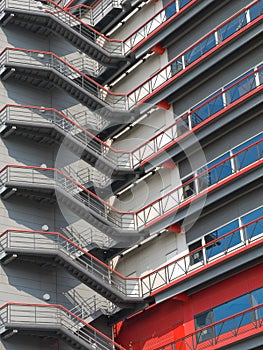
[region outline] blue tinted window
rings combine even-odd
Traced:
[[[263,233],[263,219],[260,220],[247,226],[246,227],[245,229],[246,237],[248,240],[262,233]],[[241,217],[242,226],[248,224],[257,219],[261,217],[263,217],[263,207],[260,208],[252,212]]]
[[[193,0],[180,0],[179,3],[179,7],[180,9],[184,7],[186,5],[192,1]]]
[[[168,6],[165,10],[166,17],[167,19],[171,17],[172,15],[176,13],[176,5],[174,1],[173,3]]]
[[[226,92],[226,100],[227,104],[229,104],[233,102],[249,92],[250,91],[256,88],[256,83],[255,76],[254,74],[249,76],[245,79],[233,86],[232,85],[234,84],[241,79],[243,77],[239,77],[237,81],[232,82],[231,84],[232,88],[231,88],[227,91]],[[247,76],[251,71],[247,73],[243,76]],[[224,87],[227,88],[228,86]]]
[[[251,7],[250,8],[250,17],[251,21],[258,17],[259,15],[263,13],[263,0],[260,1],[260,2]]]
[[[257,306],[255,305],[263,304],[263,288],[259,288],[259,289],[252,291],[251,294],[252,306]]]
[[[246,15],[246,13],[242,13],[241,15],[234,19],[218,30],[219,38],[219,40],[223,41],[224,40],[233,34],[241,28],[247,24]]]
[[[207,38],[194,47],[185,54],[185,64],[186,66],[193,62],[203,55],[203,54],[207,52],[213,47],[216,45],[216,42],[214,33]]]
[[[214,321],[215,322],[219,321],[223,319],[236,314],[250,308],[251,307],[250,302],[249,296],[250,295],[246,294],[219,306],[213,309]],[[222,324],[222,323],[215,327],[215,332],[217,336],[232,330],[236,328],[247,324],[252,322],[252,313],[248,313],[234,318],[227,321]]]
[[[220,110],[224,107],[222,94],[218,95],[219,91],[216,91],[213,95],[209,96],[209,97],[193,107],[193,109],[197,109],[192,113],[191,117],[192,123],[192,127],[196,126],[204,120],[208,118]],[[215,97],[217,94],[218,96],[213,99],[214,95]],[[211,101],[207,103],[210,99]],[[202,106],[199,108],[197,107]]]
[[[241,169],[250,164],[251,164],[257,160],[262,157],[263,147],[263,142],[254,146],[255,147],[250,147],[249,149],[245,150],[245,148],[262,139],[263,134],[260,134],[245,142],[241,145],[233,149],[233,154],[235,154],[239,152],[240,151],[244,150],[244,151],[235,157],[235,163],[236,169],[240,170]]]
[[[210,185],[214,184],[232,174],[232,168],[230,159],[229,159],[219,165],[208,171],[208,175],[209,179],[208,180]],[[228,152],[207,165],[207,168],[210,168],[218,164],[229,157],[230,153]]]
[[[206,248],[206,253],[207,259],[208,259],[227,250],[241,242],[240,230],[237,230],[224,238],[213,243]],[[232,222],[205,236],[205,243],[208,243],[212,241],[217,238],[219,238],[226,234],[231,232],[238,228],[239,226],[238,220],[236,220]]]

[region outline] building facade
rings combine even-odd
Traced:
[[[1,51],[0,56],[0,197],[0,350],[38,350],[99,349],[140,350],[263,349],[263,279],[262,275],[263,229],[262,179],[263,135],[262,101],[263,67],[262,58],[263,0],[145,0],[101,0],[97,1],[55,0],[0,0]]]

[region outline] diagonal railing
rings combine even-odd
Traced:
[[[125,350],[124,348],[82,319],[61,305],[57,304],[43,304],[21,303],[6,303],[0,307],[0,331],[2,334],[5,330],[5,326],[12,328],[12,325],[21,326],[24,330],[28,326],[31,330],[35,328],[38,330],[49,327],[53,329],[56,327],[60,328],[69,334],[78,338],[87,344],[87,349],[93,349],[95,345],[97,348],[103,350],[115,349],[120,350]]]
[[[1,0],[0,5],[0,13],[7,9],[18,9],[36,12],[45,12],[49,13],[71,28],[90,40],[110,54],[119,55],[125,55],[134,50],[135,45],[139,45],[145,39],[156,32],[160,31],[160,25],[170,22],[172,20],[197,2],[197,0],[184,0],[170,1],[163,9],[159,11],[124,40],[111,39],[97,31],[90,25],[84,22],[76,16],[71,13],[69,8],[63,8],[53,1],[51,0],[47,0],[48,5],[42,5],[31,0],[26,0],[22,3],[18,0]],[[101,8],[96,13],[96,17],[101,16]],[[115,0],[111,0],[113,4]]]
[[[141,84],[127,94],[123,94],[111,91],[99,84],[93,79],[80,71],[64,60],[51,52],[13,48],[5,48],[0,55],[0,68],[3,69],[6,64],[26,64],[35,67],[47,67],[52,68],[69,78],[97,99],[103,102],[100,106],[104,107],[111,106],[121,110],[130,110],[140,105],[148,100],[166,86],[174,81],[180,76],[218,50],[222,48],[237,37],[261,21],[263,17],[263,0],[255,0],[249,5],[230,18],[198,41],[172,60],[166,65]]]
[[[213,350],[220,349],[220,347],[226,346],[231,344],[235,344],[235,342],[242,342],[242,340],[255,336],[263,331],[263,303],[250,308],[214,323],[205,327],[200,328],[193,333],[166,345],[156,348],[155,350],[195,350],[202,350],[206,349]]]
[[[73,290],[63,293],[66,298],[70,301],[70,303],[75,306],[69,310],[79,317],[85,320],[89,317],[96,317],[96,313],[99,311],[106,315],[111,315],[120,309],[115,305],[104,298],[98,295],[94,295],[89,298],[83,298],[74,288]]]
[[[142,295],[146,296],[150,293],[158,293],[159,289],[183,279],[189,277],[198,272],[204,267],[214,263],[221,258],[230,256],[239,250],[247,246],[255,244],[255,241],[263,242],[263,218],[262,216],[244,225],[239,224],[239,227],[233,230],[190,252],[172,262],[161,267],[145,275],[140,278]],[[196,257],[198,257],[198,262],[196,262]]]
[[[98,0],[100,1],[96,1],[94,5],[90,6],[88,6],[84,4],[80,4],[73,6],[67,7],[67,11],[71,13],[79,18],[85,23],[89,24],[91,26],[95,26],[105,17],[110,13],[112,9],[121,9],[123,8],[122,3],[120,0]],[[139,4],[142,1],[138,0]]]
[[[100,231],[96,228],[92,226],[86,227],[85,225],[85,229],[79,232],[74,228],[71,226],[66,227],[60,228],[61,232],[68,238],[74,242],[78,245],[85,249],[89,246],[97,246],[102,249],[108,249],[113,248],[116,242],[110,237]]]
[[[90,150],[96,154],[99,159],[103,159],[109,166],[129,170],[142,166],[168,148],[179,142],[193,132],[197,132],[217,119],[221,118],[226,112],[242,103],[262,90],[263,82],[263,64],[259,65],[243,74],[232,83],[229,83],[211,96],[191,108],[173,123],[148,140],[131,151],[118,150],[104,142],[91,132],[87,130],[90,127],[98,128],[102,129],[106,127],[107,119],[100,118],[87,110],[74,115],[66,111],[61,112],[53,108],[7,104],[0,111],[0,124],[20,122],[30,123],[51,124],[55,125],[60,129],[75,139],[82,144],[84,148],[88,146]],[[97,120],[98,124],[94,125]]]
[[[29,183],[37,186],[41,185],[48,186],[57,186],[67,192],[70,198],[74,198],[84,205],[95,215],[112,227],[119,230],[128,230],[130,233],[147,231],[150,226],[163,221],[165,226],[165,219],[179,210],[187,206],[197,199],[204,198],[210,193],[253,170],[259,168],[263,162],[263,139],[261,139],[235,153],[207,169],[203,166],[196,176],[191,177],[190,179],[166,194],[157,199],[136,211],[130,212],[121,211],[93,193],[58,169],[52,168],[44,168],[32,166],[14,165],[7,165],[0,170],[0,183],[3,188],[9,182]]]
[[[46,251],[47,253],[58,252],[64,256],[68,257],[72,261],[77,264],[89,274],[102,281],[108,285],[108,287],[123,295],[123,297],[131,297],[138,298],[142,294],[140,290],[139,280],[135,278],[127,278],[111,268],[107,265],[91,254],[87,250],[82,248],[62,234],[57,232],[32,231],[30,230],[5,230],[0,236],[0,255],[4,256],[6,249],[13,250],[34,251],[36,255],[39,250],[42,253]]]
[[[256,0],[246,7],[245,7],[199,40],[169,62],[144,82],[142,83],[127,94],[127,108],[130,109],[143,103],[166,86],[175,80],[184,73],[221,48],[254,25],[262,21],[263,15],[263,0]]]
[[[51,252],[53,250],[61,252],[86,268],[88,272],[104,281],[109,287],[114,289],[125,297],[142,298],[148,298],[152,293],[156,294],[161,289],[167,286],[199,273],[205,266],[214,265],[218,262],[221,263],[222,258],[226,259],[246,247],[254,247],[258,244],[262,244],[263,240],[263,217],[261,216],[243,225],[241,223],[239,227],[186,254],[167,264],[149,273],[138,278],[127,277],[105,264],[86,250],[60,233],[56,232],[30,231],[30,230],[8,229],[0,234],[0,257],[4,258],[5,254],[5,250],[10,250],[22,249],[24,252],[29,249],[34,250],[36,255],[38,250]],[[75,308],[86,314],[91,311],[81,308],[82,301],[81,300]],[[91,301],[90,310],[98,310],[97,304]],[[78,300],[74,294],[72,298]],[[196,256],[198,256],[198,262],[196,262]]]

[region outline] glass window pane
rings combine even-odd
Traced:
[[[244,229],[246,236],[246,238],[249,240],[254,237],[263,233],[263,219],[260,220],[245,227],[247,228]],[[263,217],[263,207],[260,208],[252,212],[241,217],[242,226],[248,224],[257,219],[261,217]]]
[[[168,6],[165,10],[166,17],[167,19],[171,17],[172,15],[176,13],[176,5],[174,1],[173,3]]]
[[[259,74],[259,78],[260,84],[263,84],[263,69],[262,69],[257,73]]]
[[[211,310],[209,310],[195,316],[195,327],[197,330],[204,327],[209,325],[213,322],[212,318],[212,314]],[[213,329],[211,328],[206,329],[208,330],[202,331],[196,334],[196,340],[197,344],[202,342],[213,337]]]
[[[196,250],[193,254],[190,255],[190,265],[194,265],[195,264],[203,261],[203,253],[202,248],[198,250],[202,245],[201,239],[189,245],[189,252]]]
[[[191,176],[186,178],[182,181],[183,187],[183,194],[185,199],[192,196],[192,195],[196,194],[195,186],[195,182],[194,181],[193,176]]]
[[[210,185],[214,184],[228,176],[232,174],[232,168],[230,159],[229,159],[224,162],[220,164],[218,163],[222,162],[225,158],[226,160],[230,155],[230,153],[228,152],[207,165],[207,168],[210,168],[218,164],[219,164],[219,165],[208,171],[209,177],[209,185]]]
[[[223,97],[221,93],[219,96],[218,94],[221,90],[217,91],[212,95],[202,101],[198,104],[193,107],[194,111],[191,116],[192,123],[192,127],[194,127],[220,110],[224,108]],[[213,98],[213,97],[217,95],[218,95],[217,97]],[[209,102],[206,101],[211,101]]]
[[[251,307],[250,302],[249,295],[247,294],[232,300],[213,309],[214,321],[215,322],[219,321],[223,319],[236,314],[250,308]],[[247,313],[247,314],[237,317],[231,319],[226,322],[220,324],[215,327],[215,331],[217,336],[232,330],[236,328],[249,323],[252,322],[252,313]]]
[[[236,32],[241,28],[247,24],[246,15],[246,13],[242,13],[241,15],[231,21],[221,28],[220,29],[218,32],[219,36],[219,39],[223,41],[224,40]]]
[[[255,305],[263,304],[263,288],[260,288],[251,292],[252,302],[252,306],[257,306]]]
[[[193,0],[180,0],[179,3],[179,8],[181,9],[182,8],[189,3],[191,3],[189,2]]]
[[[175,74],[183,69],[182,57],[179,58],[174,62],[171,64],[171,71],[172,75],[176,75]]]
[[[254,6],[250,7],[250,17],[251,21],[258,17],[259,15],[263,13],[263,1],[261,0],[260,2],[255,4]]]
[[[253,147],[251,147],[247,150],[245,150],[244,149],[248,147],[254,143],[262,139],[263,135],[262,133],[245,142],[239,146],[233,149],[233,154],[238,153],[238,152],[243,150],[240,154],[235,157],[235,161],[236,169],[240,170],[241,169],[254,162],[259,159],[260,155],[259,152],[261,152],[263,141],[260,145],[256,145]]]
[[[227,91],[226,92],[226,103],[229,104],[235,101],[252,90],[255,89],[256,85],[255,76],[254,74],[249,76],[248,77],[235,85]],[[241,76],[238,80],[242,79],[242,77]],[[249,74],[248,72],[246,75]],[[231,86],[233,84],[232,82]]]
[[[236,231],[220,240],[219,240],[212,244],[207,247],[206,250],[207,259],[208,259],[216,255],[226,251],[231,248],[237,245],[241,242],[240,230]],[[209,243],[210,242],[214,239],[219,238],[226,234],[231,232],[238,228],[239,226],[238,220],[236,220],[232,222],[209,234],[205,236],[205,243]]]

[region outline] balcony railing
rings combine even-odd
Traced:
[[[110,91],[88,76],[83,73],[67,62],[53,53],[41,51],[12,48],[5,48],[0,55],[1,70],[5,64],[17,63],[30,65],[37,67],[50,67],[58,71],[66,77],[71,79],[75,79],[75,83],[97,98],[104,102],[105,106],[111,106],[121,110],[130,110],[146,101],[155,94],[182,74],[187,71],[222,47],[260,21],[263,17],[262,4],[263,0],[256,0],[248,6],[226,21],[171,61],[164,67],[158,71],[148,79],[126,95]]]
[[[220,346],[224,346],[232,344],[236,342],[241,342],[249,337],[255,336],[263,331],[263,304],[252,307],[251,308],[219,321],[198,330],[193,333],[164,346],[155,349],[158,350],[201,350],[206,349],[213,350],[220,349]]]
[[[111,10],[117,8],[122,9],[122,5],[120,0],[99,0],[93,5],[92,6],[88,6],[84,4],[79,4],[71,7],[67,7],[67,11],[75,15],[83,21],[92,26],[96,26],[96,24],[109,14]]]
[[[25,251],[35,251],[36,255],[38,250],[49,252],[59,252],[63,255],[65,255],[71,260],[87,271],[87,273],[92,275],[98,278],[112,288],[126,296],[139,297],[141,293],[138,279],[134,278],[127,278],[121,275],[116,271],[115,271],[91,254],[63,235],[57,232],[30,231],[28,230],[7,230],[0,235],[0,256],[4,253],[5,249],[19,249]]]
[[[26,0],[22,3],[18,0],[1,0],[0,5],[0,13],[4,11],[5,8],[10,9],[20,9],[35,12],[47,12],[49,13],[76,31],[83,36],[94,42],[94,43],[108,52],[108,53],[116,55],[123,55],[128,53],[134,49],[134,46],[140,43],[149,36],[160,29],[159,26],[164,23],[172,20],[192,5],[198,1],[196,0],[179,0],[179,5],[175,5],[176,1],[170,1],[162,10],[157,13],[128,37],[122,41],[122,40],[111,39],[96,30],[90,25],[85,23],[76,16],[69,12],[69,8],[63,8],[53,1],[51,0],[47,0],[49,5],[44,5],[38,2],[35,2],[31,0]],[[101,10],[104,9],[99,7],[91,16],[91,22],[93,23],[102,16]],[[167,11],[172,14],[167,16]],[[114,0],[111,1],[113,5]]]
[[[211,32],[199,40],[189,48],[169,62],[166,66],[162,68],[153,75],[146,81],[141,84],[132,91],[128,93],[127,98],[128,109],[146,102],[152,95],[160,90],[169,83],[173,81],[185,71],[189,69],[203,60],[216,50],[222,47],[237,36],[262,19],[263,10],[262,8],[263,0],[258,0],[252,2],[252,3],[224,22]]]
[[[121,293],[126,297],[143,298],[150,296],[153,293],[158,293],[158,290],[171,284],[199,273],[204,267],[216,262],[220,258],[226,259],[245,247],[254,246],[257,244],[262,244],[263,238],[263,218],[262,216],[227,233],[171,262],[139,278],[135,278],[127,277],[114,270],[84,249],[60,233],[56,232],[50,232],[23,230],[7,230],[0,234],[0,257],[4,258],[6,249],[17,250],[34,250],[37,255],[37,250],[46,251],[58,251],[65,255],[82,266],[90,273],[104,281],[110,287]],[[88,313],[85,308],[81,308],[81,303],[76,307],[80,311]],[[196,256],[198,256],[198,262],[196,262]],[[92,310],[94,305],[90,305]]]
[[[185,207],[197,199],[203,198],[213,191],[245,174],[262,165],[263,149],[263,138],[209,168],[201,171],[198,175],[194,176],[190,179],[166,194],[136,211],[132,212],[121,211],[108,203],[93,193],[58,169],[36,167],[32,166],[8,165],[1,169],[0,174],[0,184],[3,186],[8,182],[28,183],[38,185],[58,186],[106,221],[111,226],[123,230],[129,230],[131,233],[146,230],[155,223],[160,222],[168,216],[173,214],[183,207]]]
[[[96,312],[101,311],[105,315],[111,315],[116,312],[119,308],[111,302],[97,294],[87,299],[83,298],[74,288],[72,293],[72,291],[63,293],[64,295],[74,306],[70,311],[76,315],[84,320],[91,316],[94,316]]]
[[[2,334],[5,330],[5,325],[10,325],[15,324],[17,326],[21,324],[24,328],[28,327],[34,330],[34,326],[41,331],[41,327],[46,328],[49,326],[53,328],[56,327],[60,327],[83,341],[91,347],[94,346],[102,350],[116,349],[119,350],[126,350],[95,328],[62,306],[57,304],[40,304],[18,303],[6,303],[0,307],[0,330]]]
[[[161,288],[199,272],[205,266],[223,257],[226,257],[239,250],[251,244],[257,240],[262,241],[263,239],[263,217],[259,217],[249,223],[229,232],[218,238],[196,249],[168,264],[140,278],[141,284],[142,296],[146,296],[150,293],[157,292]]]
[[[8,104],[0,110],[0,124],[4,124],[7,122],[18,122],[42,124],[53,124],[81,143],[85,147],[89,147],[98,157],[102,158],[114,167],[126,169],[134,169],[143,165],[163,151],[180,141],[191,133],[197,131],[217,119],[222,118],[225,112],[245,101],[262,90],[263,80],[263,65],[259,64],[254,70],[251,70],[235,80],[233,83],[223,87],[218,92],[192,108],[185,113],[172,124],[139,146],[130,151],[117,150],[101,140],[86,129],[92,127],[100,130],[107,126],[108,121],[88,111],[83,111],[76,115],[74,115],[66,111],[61,112],[53,108],[49,108]]]

